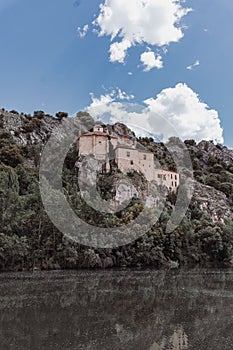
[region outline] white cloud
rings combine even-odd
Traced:
[[[114,96],[120,100],[126,100],[128,101],[134,99],[134,95],[130,94],[130,95],[128,94],[124,91],[119,88],[116,91]]]
[[[156,56],[154,52],[150,51],[149,51],[141,54],[140,59],[144,66],[145,66],[144,71],[147,72],[154,68],[160,69],[164,67],[163,66],[162,56],[158,54]]]
[[[192,70],[196,67],[200,65],[200,61],[198,60],[196,60],[194,64],[191,65],[186,67],[187,70]]]
[[[109,53],[110,51],[110,61],[113,62],[117,61],[120,63],[124,63],[124,60],[126,56],[127,51],[130,47],[131,45],[129,41],[127,40],[123,40],[120,42],[116,42],[111,45],[110,48]]]
[[[104,95],[102,95],[98,98],[95,97],[93,93],[90,94],[92,101],[91,105],[87,108],[88,112],[95,117],[99,117],[107,112],[106,108],[112,104],[114,104],[114,101],[118,100],[121,101],[129,101],[133,99],[134,99],[134,95],[130,94],[128,94],[124,91],[119,88],[117,88]],[[121,102],[117,102],[118,104],[123,103]]]
[[[119,0],[105,0],[100,6],[100,12],[93,24],[99,28],[99,36],[111,36],[111,41],[118,39],[110,45],[110,61],[123,63],[125,59],[128,49],[133,46],[144,44],[162,47],[173,42],[177,42],[184,36],[183,31],[184,27],[180,24],[181,19],[191,10],[182,6],[185,1],[181,0],[135,0],[131,1]]]
[[[99,98],[92,96],[92,102],[87,110],[94,118],[104,118],[113,123],[119,121],[128,125],[139,135],[144,135],[153,134],[162,138],[164,142],[171,136],[179,136],[182,140],[189,139],[194,139],[199,142],[203,139],[223,143],[223,131],[220,124],[220,120],[217,111],[209,108],[207,104],[203,103],[195,92],[185,84],[181,83],[172,88],[163,89],[155,98],[150,98],[144,101],[142,105],[127,102],[117,101],[117,93],[104,95]]]
[[[89,25],[87,24],[82,27],[84,28],[78,27],[77,29],[78,35],[79,33],[80,38],[84,38],[86,36],[87,32],[89,29]]]

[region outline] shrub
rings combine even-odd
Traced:
[[[220,190],[228,196],[230,196],[233,192],[233,185],[229,183],[222,183],[220,186]]]
[[[3,128],[4,124],[3,117],[3,115],[0,115],[0,128]]]
[[[4,163],[6,165],[10,166],[14,168],[15,167],[23,162],[23,157],[21,156],[19,148],[16,146],[5,146],[0,149],[0,162]]]
[[[196,144],[195,140],[191,139],[189,140],[185,140],[184,143],[189,146],[196,146]]]
[[[8,112],[14,114],[19,115],[19,112],[15,110],[10,110],[12,111]]]
[[[34,118],[41,119],[45,116],[45,115],[44,111],[38,110],[40,111],[34,111],[34,116],[33,114]]]
[[[13,146],[11,145],[15,144],[14,140],[10,132],[6,130],[1,130],[0,135],[0,148],[2,147],[9,146]]]
[[[219,189],[221,184],[214,175],[209,175],[206,180],[206,184],[215,188],[215,189]]]
[[[35,117],[34,117],[29,121],[25,122],[23,126],[23,130],[26,132],[30,132],[29,133],[34,131],[38,131],[40,128],[42,122],[39,118]]]
[[[66,112],[57,112],[56,115],[57,119],[62,120],[64,118],[68,117],[68,113]]]
[[[218,159],[215,157],[211,155],[211,157],[210,155],[207,163],[209,166],[213,166],[218,163]]]

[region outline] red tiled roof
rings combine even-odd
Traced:
[[[97,131],[99,132],[90,132],[82,135],[79,137],[87,136],[91,136],[95,135],[100,136],[106,136],[106,137],[109,135],[105,134],[107,133],[101,132]]]
[[[94,131],[96,132],[90,132],[82,135],[79,137],[86,136],[91,136],[95,135],[100,136],[104,136],[117,139],[117,137],[113,136],[111,136],[108,134],[104,132],[98,131]]]
[[[147,153],[153,154],[151,151],[147,150],[142,150],[138,149],[139,152],[142,153],[146,153],[149,154]]]
[[[118,148],[129,149],[133,150],[137,150],[138,151],[135,147],[134,149],[133,147],[126,144],[125,145],[121,144],[119,144],[115,147]]]

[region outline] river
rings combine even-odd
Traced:
[[[191,349],[200,350],[233,350],[233,270],[202,269],[180,270],[126,270],[76,271],[66,271],[0,274],[0,350],[57,350],[119,350],[187,350]]]

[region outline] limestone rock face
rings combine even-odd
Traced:
[[[215,145],[212,141],[206,141],[202,140],[197,146],[197,147],[203,154],[203,159],[207,159],[211,156],[215,157],[216,158],[220,161],[227,163],[232,163],[233,161],[233,150],[228,149],[226,146],[219,145]]]
[[[231,217],[231,212],[232,214],[230,203],[226,195],[222,192],[221,192],[210,186],[207,186],[197,182],[195,182],[194,187],[194,192],[193,199],[194,203],[198,204],[199,208],[212,216],[213,220],[217,221],[221,221],[222,217],[223,218]]]
[[[121,123],[118,122],[113,125],[107,125],[105,129],[105,131],[109,131],[107,132],[112,136],[125,136],[129,138],[130,139],[135,142],[136,141],[136,137],[134,132],[125,125]]]
[[[90,156],[91,157],[86,157],[83,159],[79,159],[76,163],[76,167],[78,167],[79,171],[79,184],[85,186],[85,184],[89,186],[95,186],[97,181],[97,174],[101,172],[102,170],[102,166],[103,162],[94,158]]]
[[[41,119],[34,118],[28,119],[26,115],[22,114],[16,114],[0,110],[0,115],[2,116],[3,128],[11,133],[15,141],[19,146],[23,146],[28,144],[41,143],[45,143],[54,128],[60,124],[60,121],[52,117],[53,116],[46,115]]]

